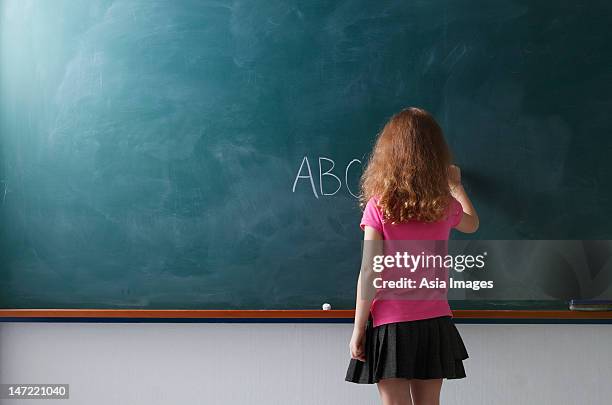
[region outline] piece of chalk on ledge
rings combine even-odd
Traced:
[[[325,310],[331,310],[331,305],[329,303],[325,303],[322,305],[322,309]]]

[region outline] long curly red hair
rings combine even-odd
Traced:
[[[444,216],[451,198],[449,183],[449,167],[452,160],[450,150],[444,138],[443,131],[431,114],[422,109],[410,107],[402,110],[391,117],[380,132],[361,179],[361,188],[360,201],[363,208],[372,197],[378,198],[378,205],[383,214],[384,220],[393,223],[400,223],[412,220],[431,222],[439,220]]]

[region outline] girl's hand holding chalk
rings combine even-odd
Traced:
[[[457,186],[461,185],[461,171],[459,167],[455,165],[450,165],[449,168],[449,184],[452,186]]]
[[[472,204],[463,187],[461,180],[461,171],[459,167],[455,165],[450,165],[448,171],[448,178],[451,194],[461,205],[463,212],[460,223],[455,226],[455,229],[465,233],[473,233],[479,228],[479,218]]]

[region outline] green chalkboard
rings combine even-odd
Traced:
[[[441,123],[482,219],[478,239],[609,239],[612,235],[612,115],[612,5],[609,1],[446,0],[400,1],[270,0],[252,1],[4,0],[0,8],[0,308],[309,309],[328,301],[336,308],[352,308],[360,250],[359,209],[356,198],[358,178],[377,131],[394,112],[413,104],[430,110]],[[565,290],[549,298],[567,299]]]

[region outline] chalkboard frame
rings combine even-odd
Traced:
[[[352,323],[354,318],[354,310],[154,310],[132,309],[1,309],[0,314],[0,322],[85,322],[130,323],[142,322],[149,323]],[[547,324],[612,324],[612,311],[531,310],[454,310],[453,315],[456,323]]]

